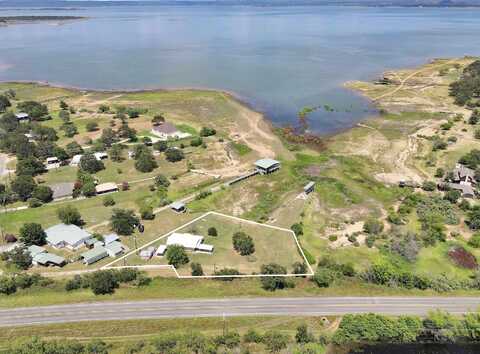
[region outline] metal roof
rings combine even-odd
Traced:
[[[173,209],[179,210],[180,209],[185,208],[185,204],[182,202],[181,202],[178,201],[173,203],[169,206]]]
[[[203,236],[200,236],[187,233],[172,233],[168,238],[166,243],[167,247],[173,245],[179,245],[184,247],[188,249],[196,249],[198,246],[203,240]]]
[[[48,186],[52,189],[53,193],[53,199],[57,199],[70,196],[73,194],[74,187],[74,183],[70,182],[61,182],[63,183],[58,183],[50,185]]]
[[[115,241],[119,240],[119,236],[117,234],[113,233],[104,236],[104,241],[105,245],[107,245]]]
[[[47,235],[47,242],[53,245],[57,245],[63,242],[72,246],[74,246],[83,241],[89,238],[91,238],[91,234],[86,231],[75,225],[58,224],[45,230],[45,232]]]
[[[266,159],[261,159],[256,161],[254,165],[263,169],[268,169],[275,166],[276,165],[280,164],[280,162],[276,160],[268,158],[264,158]]]
[[[32,245],[27,248],[27,249],[31,256],[34,257],[39,254],[46,252],[46,249],[42,247],[36,245]]]
[[[104,246],[104,249],[108,251],[106,252],[110,251],[111,254],[116,255],[124,251],[124,247],[121,243],[117,241],[114,241]]]
[[[51,263],[56,265],[60,265],[66,262],[65,258],[62,257],[54,254],[48,253],[40,253],[33,257],[33,261],[39,264],[45,265],[46,264]]]
[[[118,190],[118,187],[116,183],[111,182],[107,182],[107,183],[100,184],[95,187],[96,192],[99,193],[111,191]]]
[[[97,246],[92,249],[80,255],[87,263],[92,260],[98,260],[104,258],[108,256],[108,254],[106,250],[103,246]]]

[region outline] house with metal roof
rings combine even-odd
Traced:
[[[185,203],[177,201],[177,202],[172,203],[170,206],[171,209],[178,213],[182,213],[186,212],[186,207]]]
[[[167,239],[166,245],[168,249],[168,247],[174,245],[178,245],[183,247],[187,250],[192,251],[213,252],[213,246],[209,245],[203,244],[204,238],[203,236],[195,235],[187,233],[172,233]]]
[[[96,194],[103,194],[107,193],[118,192],[119,189],[117,184],[112,182],[110,182],[106,183],[100,184],[95,187]]]
[[[110,257],[114,258],[119,255],[123,253],[125,250],[125,246],[121,243],[117,241],[114,241],[110,243],[105,245],[104,248],[107,252]]]
[[[28,247],[27,250],[33,259],[36,255],[43,253],[45,253],[47,252],[45,248],[36,245],[32,245]]]
[[[100,260],[105,258],[109,255],[107,251],[104,247],[99,245],[86,252],[82,253],[80,257],[83,259],[84,264],[89,265],[94,263]]]
[[[61,267],[65,265],[66,264],[66,260],[62,257],[57,255],[45,252],[44,253],[40,253],[33,257],[31,262],[35,265],[50,266],[52,265]]]
[[[168,122],[163,122],[161,123],[153,126],[151,130],[152,134],[153,134],[161,139],[159,140],[178,139],[182,139],[187,138],[191,136],[191,134],[182,132],[175,127],[176,126]]]
[[[465,182],[476,184],[475,175],[475,171],[461,164],[457,164],[454,170],[452,171],[453,177],[452,179],[454,183],[458,183]]]
[[[263,159],[260,159],[255,162],[255,167],[257,171],[261,174],[268,174],[274,172],[279,169],[280,169],[281,166],[279,161],[273,159],[267,158]]]
[[[86,241],[92,237],[92,235],[86,231],[75,225],[58,224],[45,230],[47,243],[53,247],[58,248],[63,248],[76,249],[84,245]]]
[[[475,191],[473,187],[470,183],[449,183],[448,186],[451,189],[460,191],[462,197],[467,198],[474,198],[475,196]]]

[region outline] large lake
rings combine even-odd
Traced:
[[[374,110],[367,101],[342,87],[344,81],[374,79],[387,69],[417,65],[436,57],[448,57],[480,54],[480,9],[327,7],[254,7],[172,6],[151,5],[147,6],[89,7],[74,11],[54,11],[0,8],[0,15],[68,15],[91,16],[90,20],[73,22],[57,26],[49,24],[26,24],[0,28],[0,80],[36,80],[93,89],[135,89],[192,87],[231,90],[279,125],[296,122],[297,113],[302,107],[328,104],[336,109],[333,113],[320,110],[310,116],[311,129],[319,133],[330,133],[353,125]]]

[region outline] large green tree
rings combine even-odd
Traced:
[[[134,231],[135,227],[139,224],[139,219],[132,210],[117,209],[113,209],[113,212],[110,221],[110,223],[112,230],[121,235],[131,235]]]
[[[77,208],[71,205],[67,205],[58,209],[57,210],[57,215],[60,220],[65,224],[73,224],[79,226],[83,225],[83,221],[80,213]]]
[[[24,244],[28,246],[32,245],[36,245],[40,246],[46,244],[46,234],[43,229],[41,225],[37,223],[25,223],[20,229],[19,238]]]

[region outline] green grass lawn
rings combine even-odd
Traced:
[[[259,273],[262,264],[276,263],[282,265],[290,272],[293,262],[303,262],[303,259],[299,253],[292,234],[288,232],[270,228],[265,226],[252,224],[235,220],[227,217],[211,214],[177,231],[201,235],[205,237],[204,243],[214,245],[214,254],[189,253],[190,262],[197,262],[201,264],[206,275],[213,275],[214,271],[225,267],[234,268],[245,274]],[[232,235],[238,231],[243,231],[252,237],[255,245],[255,253],[249,256],[242,256],[233,249],[232,242]],[[157,257],[149,261],[142,261],[136,254],[126,259],[128,264],[167,264],[167,260],[163,257]],[[183,275],[190,275],[190,269],[187,265],[177,270]],[[209,227],[215,227],[218,232],[218,237],[208,236]],[[166,238],[154,245],[165,244]]]

